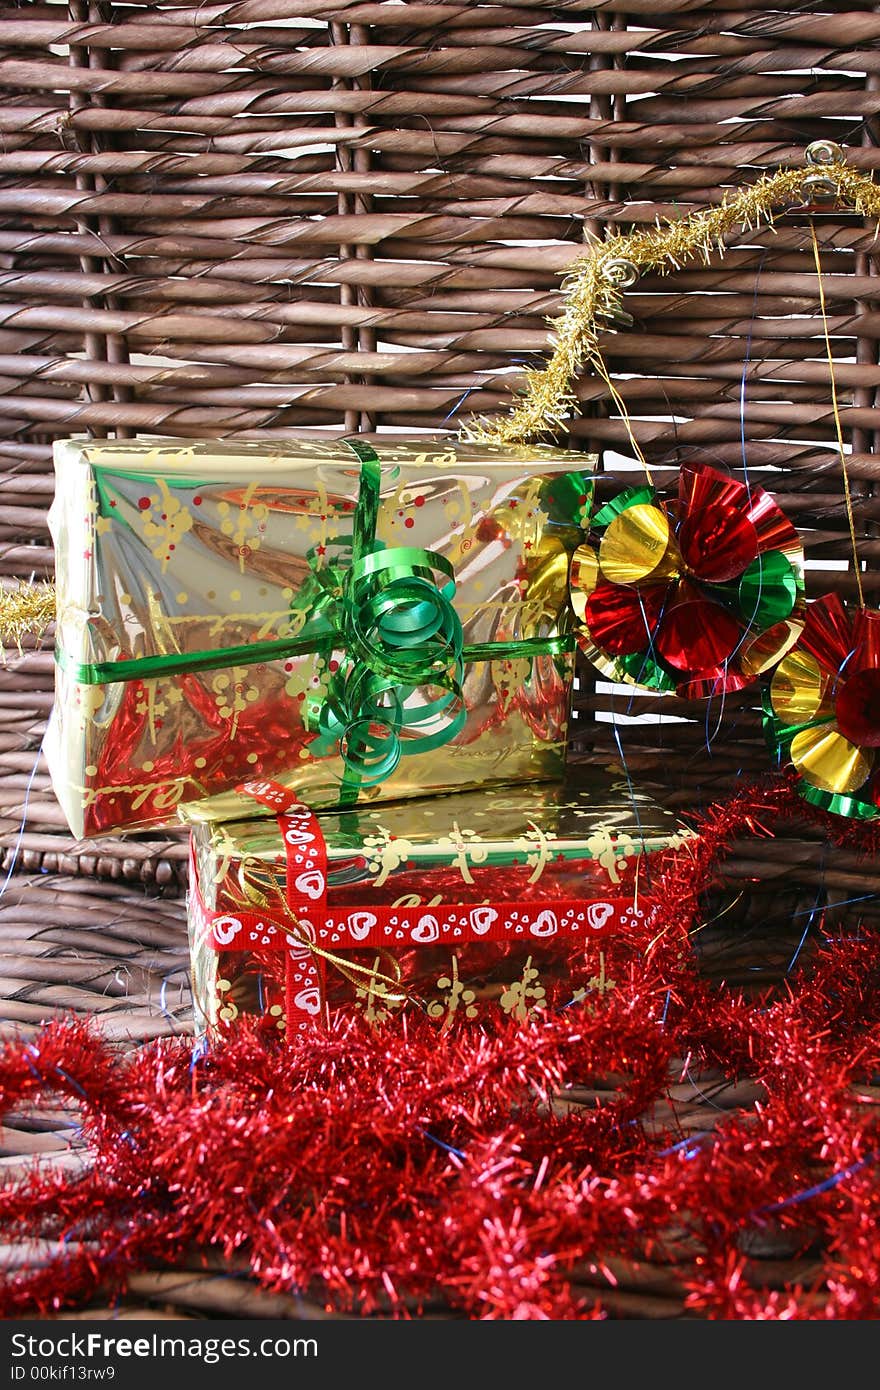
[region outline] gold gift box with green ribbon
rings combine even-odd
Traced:
[[[595,458],[545,447],[504,448],[439,441],[310,440],[225,443],[158,439],[107,442],[65,441],[56,446],[57,491],[50,518],[56,550],[58,604],[56,701],[46,744],[55,788],[75,835],[84,836],[178,820],[253,813],[234,788],[262,775],[292,787],[314,807],[339,806],[560,775],[563,763],[574,648],[568,593],[569,562],[589,515]]]

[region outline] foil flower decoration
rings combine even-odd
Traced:
[[[827,594],[808,606],[802,635],[774,673],[765,705],[767,733],[777,758],[795,766],[800,794],[817,807],[852,818],[868,819],[880,814],[880,642],[880,611],[860,607],[849,611],[839,594]]]
[[[799,637],[803,620],[803,548],[797,531],[764,488],[739,482],[705,465],[695,464],[680,469],[677,498],[662,501],[653,487],[630,488],[595,513],[588,540],[574,553],[570,574],[570,599],[580,624],[579,645],[591,661],[610,679],[696,699],[740,689],[776,664]]]

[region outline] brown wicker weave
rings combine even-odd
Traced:
[[[880,166],[880,13],[872,0],[827,0],[770,11],[755,0],[731,8],[703,0],[560,0],[555,5],[261,0],[186,5],[34,2],[0,11],[0,476],[0,541],[4,582],[52,574],[45,514],[52,495],[51,440],[78,432],[248,437],[323,429],[433,431],[505,407],[522,367],[540,361],[564,270],[585,236],[683,215],[830,138],[864,171]],[[810,591],[855,589],[806,218],[794,213],[759,235],[744,235],[722,260],[663,279],[644,278],[625,301],[635,326],[607,336],[603,345],[660,482],[689,457],[740,470],[742,427],[749,463],[805,533]],[[49,646],[9,655],[0,673],[0,841],[9,878],[0,906],[2,1022],[28,1031],[58,1011],[96,1012],[113,1037],[131,1042],[190,1029],[182,903],[183,845],[172,834],[74,845],[52,795],[38,749],[53,693]],[[665,698],[661,711],[684,722],[629,723],[661,705],[646,695],[614,700],[584,672],[574,733],[579,750],[615,751],[607,713],[616,712],[629,770],[679,809],[705,801],[768,764],[753,690],[708,711]],[[836,209],[817,218],[857,511],[866,601],[880,603],[880,464],[877,460],[880,312],[873,229]],[[790,829],[785,843],[751,840],[731,861],[731,894],[745,893],[705,951],[713,970],[731,980],[782,975],[802,929],[792,924],[822,889],[833,900],[876,891],[879,875],[843,853],[829,861],[815,831]],[[199,1269],[136,1278],[126,1315],[304,1316],[301,1302],[258,1295],[250,1284]],[[680,1316],[682,1287],[662,1270],[644,1268],[607,1299],[613,1315]],[[598,382],[584,379],[569,443],[586,448],[624,445],[625,434]],[[37,1151],[50,1161],[75,1162],[62,1114],[55,1129],[22,1117],[3,1136],[6,1168]],[[678,1098],[704,1127],[718,1117],[695,1092]],[[769,1253],[768,1281],[790,1276],[784,1252]],[[748,1087],[712,1104],[750,1104]]]

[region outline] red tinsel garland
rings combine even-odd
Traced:
[[[122,1056],[80,1023],[52,1024],[31,1045],[11,1044],[0,1053],[0,1108],[4,1113],[61,1095],[80,1104],[91,1163],[82,1173],[40,1171],[0,1188],[0,1222],[7,1242],[42,1241],[43,1267],[9,1272],[0,1286],[0,1315],[18,1318],[88,1301],[98,1290],[122,1290],[129,1272],[162,1263],[173,1267],[197,1247],[247,1256],[255,1278],[269,1290],[308,1290],[330,1307],[415,1316],[426,1303],[474,1319],[603,1318],[599,1284],[613,1283],[620,1260],[668,1263],[684,1280],[689,1307],[712,1319],[871,1319],[880,1297],[880,1195],[874,1172],[880,1149],[877,1098],[869,1088],[880,1058],[880,961],[877,938],[861,930],[827,942],[779,996],[748,999],[702,980],[686,937],[729,844],[736,835],[770,833],[776,821],[808,815],[838,839],[876,853],[878,832],[810,812],[786,781],[743,792],[699,819],[699,837],[655,868],[652,890],[670,904],[665,930],[656,938],[618,944],[613,986],[523,1027],[500,1019],[489,1030],[468,1023],[445,1033],[414,1012],[373,1033],[359,1018],[338,1016],[328,1036],[305,1037],[287,1048],[246,1024],[206,1055],[167,1041]],[[673,1082],[698,1074],[755,1081],[763,1099],[702,1134],[656,1118]],[[768,1292],[753,1252],[770,1239],[792,1258],[809,1255],[807,1281]],[[590,1107],[576,1103],[586,1087],[602,1096]]]

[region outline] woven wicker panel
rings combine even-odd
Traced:
[[[812,139],[835,139],[864,171],[879,165],[880,17],[872,0],[828,0],[771,11],[754,0],[731,7],[696,0],[475,4],[247,0],[222,4],[33,3],[0,13],[0,582],[50,575],[51,440],[72,434],[283,435],[296,431],[453,431],[468,413],[503,410],[524,368],[542,360],[562,272],[589,236],[684,215],[780,164],[799,163]],[[771,234],[743,235],[721,261],[638,283],[625,300],[634,325],[605,337],[608,359],[660,483],[691,456],[742,471],[769,485],[805,534],[811,595],[831,586],[855,594],[807,220],[795,212]],[[74,1010],[124,1045],[190,1031],[181,841],[164,834],[73,844],[38,756],[54,678],[49,646],[10,654],[0,673],[0,848],[6,884],[0,899],[0,1033],[4,1036]],[[823,904],[874,894],[878,876],[806,825],[737,846],[697,944],[706,972],[735,986],[779,983],[808,944],[809,926]],[[624,755],[632,777],[673,807],[693,806],[768,765],[753,691],[708,708],[613,691],[582,670],[573,739],[588,756]],[[867,603],[877,599],[877,344],[880,328],[872,231],[840,210],[816,218],[856,504]],[[257,1292],[247,1277],[194,1259],[191,1268],[134,1275],[123,1307],[92,1307],[95,1316],[322,1316],[317,1304]],[[10,1176],[36,1156],[67,1169],[82,1161],[74,1111],[7,1117],[0,1164]],[[610,1264],[620,1282],[601,1296],[612,1316],[682,1316],[684,1284],[664,1266]],[[699,1076],[670,1085],[669,1104],[683,1129],[703,1129],[756,1100],[752,1082]],[[626,435],[601,386],[584,378],[568,444],[626,449]],[[767,1286],[811,1274],[771,1245],[764,1252]],[[33,1252],[1,1247],[3,1261],[33,1262]]]
[[[771,10],[754,0],[731,7],[697,0],[476,4],[248,0],[222,4],[36,3],[0,10],[0,576],[4,582],[52,574],[46,515],[52,493],[51,440],[75,433],[192,435],[454,429],[467,414],[504,409],[524,367],[541,361],[563,271],[589,236],[682,216],[831,138],[865,171],[880,164],[880,20],[874,0],[840,0]],[[743,457],[806,534],[809,592],[855,591],[807,221],[796,213],[780,219],[774,234],[745,235],[713,264],[641,281],[625,300],[634,322],[603,342],[643,446],[662,483],[684,459],[700,457],[741,474]],[[5,1035],[74,1009],[126,1044],[191,1030],[182,901],[184,851],[172,835],[72,844],[38,755],[53,685],[49,649],[9,655],[0,673],[0,846],[8,879],[0,906],[0,1024]],[[830,855],[816,828],[792,826],[781,844],[757,839],[737,847],[701,945],[706,969],[736,985],[783,979],[819,904],[873,893],[878,881],[851,852]],[[624,752],[631,775],[672,806],[693,806],[767,766],[753,691],[708,708],[613,691],[581,672],[574,743],[591,757]],[[872,231],[840,210],[817,217],[868,602],[878,602],[878,288]],[[314,1309],[196,1262],[187,1270],[134,1276],[125,1308],[92,1310],[99,1316],[320,1316]],[[66,1167],[78,1163],[74,1115],[9,1117],[0,1163],[12,1174],[35,1154]],[[618,1269],[619,1288],[603,1295],[614,1316],[681,1316],[683,1286],[666,1269]],[[669,1092],[682,1126],[709,1129],[725,1112],[754,1103],[752,1083],[700,1078]],[[584,379],[569,444],[626,449],[626,435],[600,384]],[[770,1249],[767,1282],[810,1276]]]
[[[0,166],[0,541],[6,578],[52,572],[44,515],[51,496],[50,440],[73,433],[221,435],[302,430],[453,429],[466,412],[502,409],[523,365],[541,360],[563,270],[589,235],[681,216],[778,163],[800,161],[811,139],[836,138],[863,169],[875,167],[879,17],[869,0],[773,12],[749,0],[733,13],[716,3],[505,5],[248,0],[222,5],[71,3],[13,8],[0,14],[3,100]],[[605,346],[651,461],[672,466],[696,454],[737,470],[746,454],[806,532],[810,560],[846,561],[846,524],[817,315],[816,281],[803,218],[789,217],[707,267],[641,282],[626,300],[635,326],[609,336]],[[13,659],[0,675],[0,835],[8,864],[28,794],[27,825],[16,864],[171,883],[180,853],[164,841],[73,847],[36,756],[52,690],[51,660],[46,652]],[[872,565],[879,503],[874,501],[878,316],[871,236],[851,216],[832,212],[818,219],[846,427],[851,434],[863,558]],[[707,740],[701,713],[666,700],[662,713],[685,718],[627,742],[634,771],[648,774],[666,746],[679,750],[681,804],[720,788],[742,767],[766,763],[750,696],[730,702],[717,737]],[[585,379],[571,441],[591,448],[625,439],[598,383]],[[607,715],[611,697],[584,677],[578,743],[594,743],[593,714]],[[852,592],[852,576],[837,568],[817,577]],[[638,696],[626,715],[653,708]],[[744,425],[739,401],[747,357]]]
[[[870,4],[800,14],[682,4],[667,11],[404,4],[340,7],[255,0],[226,7],[35,5],[0,16],[5,90],[0,199],[0,334],[3,570],[8,578],[52,572],[44,515],[51,496],[50,439],[71,433],[252,434],[257,431],[454,428],[466,412],[503,408],[522,365],[541,360],[562,270],[590,235],[683,215],[780,162],[799,161],[810,139],[837,138],[862,168],[874,167],[878,17]],[[846,519],[805,217],[792,215],[702,268],[642,281],[626,300],[635,325],[606,337],[605,349],[658,477],[694,455],[739,470],[744,459],[773,488],[806,535],[812,593],[833,583],[852,594]],[[17,866],[179,884],[182,849],[161,837],[72,846],[36,755],[51,697],[52,659],[47,651],[12,657],[0,676],[0,837]],[[615,751],[607,715],[613,710],[631,772],[645,778],[664,768],[666,798],[683,806],[724,789],[737,774],[767,766],[751,692],[712,709],[611,693],[583,672],[575,734],[579,747]],[[872,233],[841,211],[818,217],[845,429],[850,437],[866,595],[875,599],[877,323]],[[625,447],[625,434],[596,380],[583,380],[574,443]],[[665,722],[633,722],[659,708]]]

